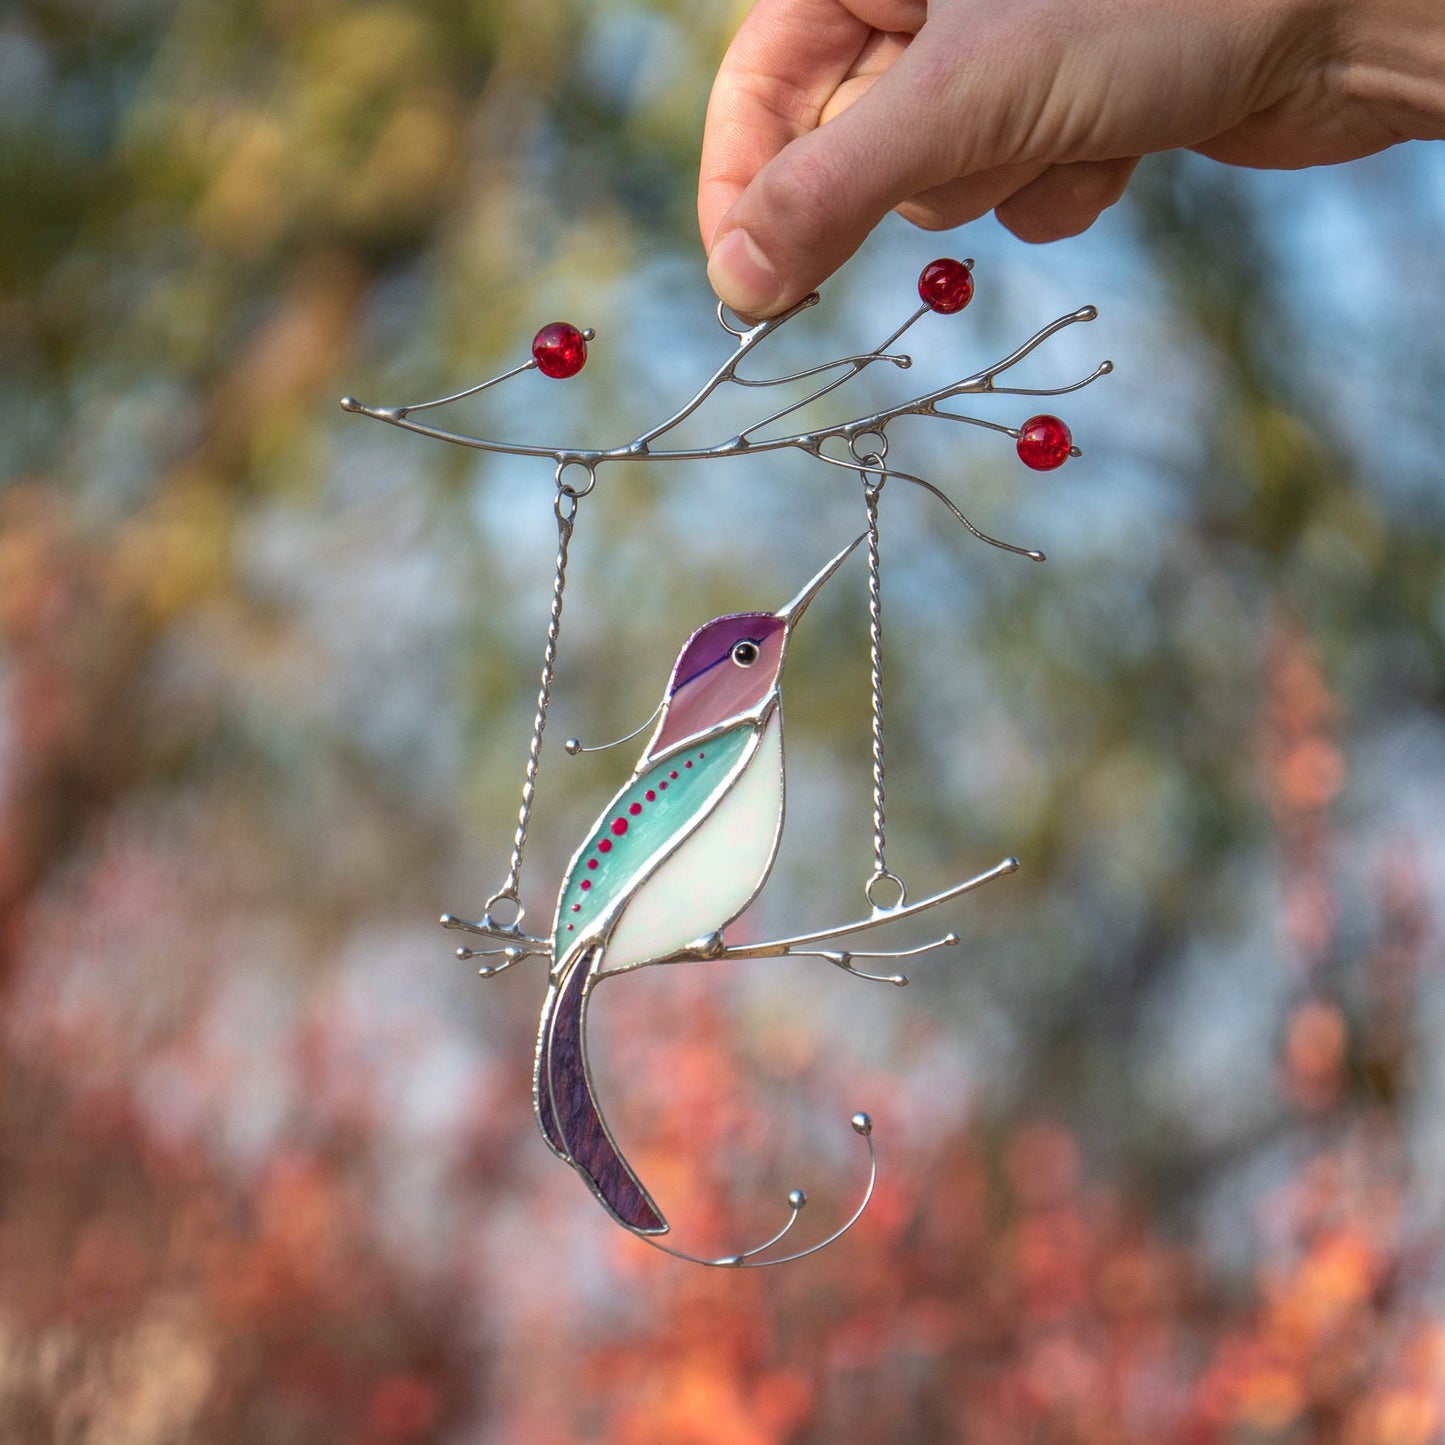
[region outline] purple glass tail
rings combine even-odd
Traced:
[[[595,949],[583,952],[569,968],[543,1011],[538,1048],[536,1083],[539,1118],[543,1134],[554,1148],[570,1161],[616,1218],[630,1229],[645,1233],[664,1233],[669,1227],[616,1147],[597,1108],[587,1080],[585,1035],[586,983],[597,953]]]

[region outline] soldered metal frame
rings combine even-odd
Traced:
[[[449,431],[413,420],[415,413],[459,402],[538,366],[533,359],[479,384],[430,401],[386,407],[343,397],[342,408],[424,436],[482,451],[550,459],[554,465],[558,549],[542,679],[508,876],[476,921],[443,913],[441,925],[484,939],[488,947],[456,949],[460,959],[499,959],[479,966],[479,975],[490,978],[531,957],[547,959],[551,991],[590,949],[594,956],[581,987],[579,1039],[585,1039],[586,1010],[592,990],[605,978],[660,964],[790,957],[817,957],[858,978],[904,987],[907,975],[860,970],[855,959],[903,959],[960,943],[957,932],[905,950],[869,951],[821,946],[931,911],[1019,869],[1012,855],[967,880],[910,903],[905,886],[884,862],[877,501],[884,484],[894,478],[934,496],[975,539],[1041,563],[1043,552],[1000,540],[979,530],[940,487],[921,477],[887,465],[887,425],[904,416],[932,417],[973,425],[1017,439],[1021,429],[943,409],[954,396],[1056,396],[1076,391],[1113,371],[1107,358],[1084,378],[1058,387],[1034,388],[1001,385],[998,379],[1059,331],[1098,316],[1088,305],[1051,321],[1004,357],[964,378],[872,413],[781,435],[758,434],[822,398],[877,362],[907,370],[913,358],[890,348],[933,308],[922,304],[876,348],[772,378],[744,378],[738,368],[769,337],[820,300],[814,292],[777,317],[748,325],[717,305],[717,323],[737,342],[731,354],[680,409],[624,444],[603,448],[510,442]],[[706,934],[667,955],[603,967],[608,940],[635,894],[707,820],[748,770],[774,713],[781,727],[780,677],[764,700],[657,754],[646,750],[618,799],[644,770],[696,744],[746,725],[755,732],[708,810],[668,846],[659,848],[628,876],[629,888],[564,949],[559,944],[562,892],[549,937],[524,932],[520,876],[559,636],[568,546],[580,501],[595,489],[600,469],[614,462],[666,462],[748,456],[794,449],[863,480],[870,530],[849,544],[777,616],[795,620],[860,541],[868,540],[874,749],[874,871],[865,889],[868,913],[862,918],[761,943],[728,944],[723,931],[756,900],[772,870],[785,819],[783,745],[779,737],[779,808],[766,868],[742,906]],[[748,1250],[717,1257],[694,1256],[657,1239],[669,1226],[645,1230],[620,1217],[586,1169],[547,1139],[548,1145],[574,1166],[615,1221],[646,1244],[680,1259],[715,1268],[756,1268],[795,1261],[822,1249],[849,1231],[865,1211],[876,1186],[877,1160],[871,1116],[859,1111],[849,1121],[870,1152],[868,1179],[860,1201],[845,1222],[822,1240],[792,1253],[764,1256],[790,1234],[808,1200],[801,1188],[789,1191],[787,1220],[773,1236]],[[798,382],[837,370],[840,374],[731,437],[709,446],[658,447],[656,443],[692,415],[723,385],[760,388]],[[580,1051],[586,1091],[594,1106],[597,1096],[584,1044]],[[887,907],[876,900],[876,886],[884,881],[896,887],[897,897]],[[545,1136],[540,1067],[535,1078],[533,1104]],[[648,720],[609,748],[639,735],[666,710],[666,696]],[[601,750],[569,737],[564,748],[570,755]],[[546,1081],[553,1118],[561,1117],[550,1072]],[[589,844],[584,842],[563,877],[570,880]],[[823,450],[831,442],[842,442],[846,456]],[[614,1151],[615,1143],[599,1108],[597,1117]],[[546,1037],[549,1049],[557,1021],[554,1013]],[[568,480],[576,467],[584,479]]]

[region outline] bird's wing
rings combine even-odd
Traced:
[[[695,829],[639,883],[614,925],[596,972],[612,974],[673,957],[703,936],[722,930],[750,904],[768,877],[781,835],[784,799],[781,719],[776,710],[763,730],[745,768],[714,801]]]
[[[664,759],[629,781],[603,811],[572,860],[560,892],[553,926],[559,977],[572,955],[608,939],[620,916],[659,867],[688,840],[747,771],[762,739],[762,729],[746,722]],[[721,924],[721,918],[700,924],[697,933]],[[781,798],[781,772],[774,774],[773,788]],[[684,936],[676,948],[693,940]],[[777,726],[775,711],[768,728]]]

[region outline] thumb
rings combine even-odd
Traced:
[[[794,303],[842,265],[888,212],[909,198],[959,175],[959,137],[938,92],[937,66],[921,65],[922,36],[851,106],[781,149],[754,177],[721,220],[710,248],[708,275],[716,293],[734,312],[753,317],[773,315]]]

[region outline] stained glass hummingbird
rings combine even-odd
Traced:
[[[901,985],[905,976],[856,969],[854,959],[901,959],[959,941],[953,932],[916,947],[864,953],[835,943],[922,914],[1018,869],[1016,858],[914,902],[885,860],[882,640],[878,500],[886,481],[915,487],[938,501],[975,539],[1042,563],[1042,554],[979,531],[942,488],[889,462],[888,429],[893,421],[916,416],[978,425],[1013,439],[1021,462],[1035,470],[1052,470],[1080,452],[1062,419],[1038,414],[1017,428],[952,410],[956,397],[1062,395],[1082,388],[1113,369],[1107,359],[1080,380],[1056,387],[1012,386],[1007,375],[1060,330],[1097,317],[1092,305],[1056,318],[999,359],[971,374],[870,411],[829,419],[815,413],[801,430],[788,420],[871,368],[908,370],[914,360],[895,346],[924,317],[962,313],[974,295],[973,261],[940,257],[918,275],[918,308],[877,347],[775,375],[758,375],[749,364],[776,331],[819,301],[813,293],[779,316],[748,324],[719,305],[715,318],[730,340],[730,353],[683,404],[621,445],[546,444],[451,431],[419,418],[531,372],[555,379],[576,376],[596,333],[558,321],[536,333],[530,358],[487,380],[430,400],[377,408],[344,396],[342,408],[424,436],[484,452],[549,461],[554,470],[557,548],[537,699],[512,846],[504,880],[475,921],[443,913],[441,923],[484,941],[456,951],[462,959],[487,958],[477,972],[488,978],[529,958],[547,959],[550,979],[536,1049],[533,1102],[545,1140],[586,1182],[614,1218],[658,1250],[715,1266],[777,1265],[824,1247],[858,1220],[873,1190],[877,1162],[868,1115],[854,1114],[852,1128],[868,1142],[871,1172],[862,1202],[844,1226],[805,1251],[764,1258],[795,1223],[807,1196],[789,1193],[790,1219],[778,1235],[744,1254],[702,1260],[659,1241],[669,1225],[613,1141],[597,1105],[588,1066],[585,1021],[591,991],[602,978],[657,962],[812,956],[860,977]],[[768,941],[728,944],[722,930],[752,903],[772,867],[781,831],[784,789],[779,684],[792,631],[808,605],[853,549],[842,551],[785,608],[718,617],[687,639],[658,708],[656,728],[628,782],[605,810],[570,863],[549,936],[524,931],[521,876],[556,665],[571,540],[580,505],[612,465],[745,458],[795,451],[862,482],[867,531],[873,852],[864,916]],[[812,380],[818,384],[740,430],[686,440],[674,434],[723,389],[788,387]]]
[[[809,605],[863,537],[828,562],[791,601],[774,613],[750,612],[720,616],[700,627],[683,645],[669,679],[653,733],[627,783],[607,805],[570,862],[558,899],[552,938],[552,969],[536,1047],[533,1100],[542,1132],[553,1152],[573,1166],[617,1221],[638,1234],[664,1234],[669,1225],[610,1135],[591,1086],[585,1019],[592,990],[603,977],[683,955],[715,955],[722,930],[754,900],[771,870],[781,834],[784,794],[781,676],[793,630]]]

